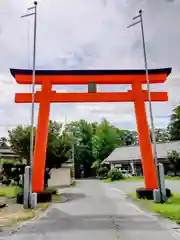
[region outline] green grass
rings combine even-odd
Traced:
[[[21,188],[16,186],[10,186],[6,187],[0,187],[0,194],[1,198],[2,196],[10,198],[12,198],[16,197],[17,193],[21,191]]]
[[[136,198],[136,193],[133,193],[129,195],[129,196],[136,200],[141,206],[155,213],[161,214],[159,215],[163,217],[178,222],[176,223],[180,224],[180,194],[175,193],[174,192],[172,197],[168,199],[168,201],[163,204],[160,204],[156,203],[152,200],[141,200]]]
[[[116,182],[128,181],[129,182],[134,182],[141,181],[139,182],[143,181],[144,178],[140,176],[136,176],[134,177],[130,177],[118,180],[113,181],[110,179],[104,179],[104,181],[105,183]]]
[[[168,180],[180,180],[180,177],[176,176],[173,177],[169,176],[165,176],[165,179]]]
[[[136,176],[132,177],[126,178],[123,180],[126,181],[135,182],[140,181],[140,182],[144,180],[144,177],[142,176]]]

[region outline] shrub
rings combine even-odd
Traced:
[[[1,177],[2,179],[1,180],[3,184],[8,185],[13,182],[17,184],[18,185],[20,185],[20,180],[22,175],[23,177],[25,166],[25,164],[14,164],[10,162],[4,162],[2,166],[3,168],[2,167]]]
[[[100,178],[107,178],[108,173],[109,169],[105,166],[101,166],[98,170],[99,171],[97,171]]]
[[[124,178],[121,171],[119,169],[115,168],[111,169],[108,173],[108,178],[112,181],[119,180]]]

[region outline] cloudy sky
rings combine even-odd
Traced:
[[[62,0],[40,0],[38,7],[37,52],[37,69],[129,69],[144,68],[140,30],[140,25],[130,29],[125,28],[131,23],[132,17],[137,16],[139,8],[143,8],[144,13],[145,36],[147,45],[148,63],[148,68],[172,67],[173,71],[166,84],[158,86],[152,86],[153,90],[164,90],[169,92],[169,103],[153,103],[153,111],[156,127],[162,127],[167,126],[172,109],[180,102],[180,29],[179,25],[180,19],[180,0]],[[26,125],[30,123],[30,104],[14,104],[14,92],[30,92],[31,86],[18,86],[9,72],[9,68],[32,68],[32,60],[33,18],[20,19],[20,16],[27,12],[27,8],[33,4],[33,0],[0,0],[0,135],[5,134],[8,129],[18,124]],[[51,119],[60,121],[64,121],[66,115],[69,121],[83,118],[92,121],[99,121],[104,117],[117,126],[121,128],[132,129],[136,129],[136,122],[132,103],[102,104],[59,104],[51,105]],[[75,87],[55,86],[52,88],[61,91],[86,91],[86,87],[80,86]],[[126,91],[131,86],[118,86],[114,87],[100,86],[99,91]],[[35,110],[37,116],[38,105]]]

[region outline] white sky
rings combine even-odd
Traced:
[[[180,0],[81,0],[40,0],[38,7],[37,52],[37,69],[92,69],[96,68],[107,69],[131,69],[144,67],[140,30],[140,25],[130,29],[125,28],[131,23],[132,17],[136,16],[141,7],[144,11],[144,19],[146,43],[147,43],[148,63],[149,68],[172,67],[173,71],[166,84],[159,86],[153,86],[153,89],[167,90],[169,94],[169,103],[153,103],[153,110],[156,127],[163,127],[167,125],[173,107],[179,104],[180,74],[180,29],[179,25],[180,19]],[[20,16],[26,13],[26,9],[34,3],[30,0],[0,0],[0,114],[0,135],[5,134],[9,128],[18,124],[30,124],[30,104],[14,104],[14,92],[30,91],[30,86],[23,86],[17,85],[14,79],[9,72],[9,68],[29,68],[33,65],[31,63],[33,31],[33,18],[21,19]],[[83,118],[90,121],[99,121],[102,117],[106,117],[110,121],[121,128],[132,129],[136,128],[135,116],[132,103],[102,104],[62,104],[52,104],[51,111],[51,119],[60,121],[64,121],[66,115],[69,121]],[[77,87],[61,87],[53,86],[54,89],[65,91],[82,91],[87,88],[81,86]],[[129,86],[121,86],[113,87],[101,86],[100,90],[110,91],[127,90]]]

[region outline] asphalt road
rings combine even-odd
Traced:
[[[54,204],[50,209],[45,216],[38,220],[31,222],[23,227],[17,232],[10,236],[4,236],[0,237],[1,240],[43,240],[55,240],[59,239],[64,240],[110,240],[136,240],[143,239],[150,240],[155,239],[172,240],[178,238],[171,231],[162,226],[160,221],[154,216],[150,216],[140,210],[132,203],[126,199],[125,195],[111,184],[106,184],[101,181],[95,180],[86,180],[78,183],[76,187],[64,190],[69,200],[65,203]]]

